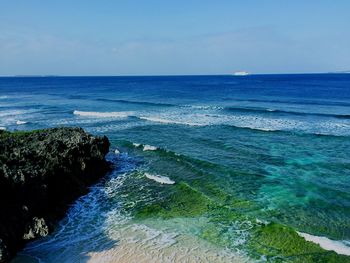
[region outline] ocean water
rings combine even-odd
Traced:
[[[111,142],[111,151],[108,157],[116,166],[107,177],[91,188],[90,193],[75,202],[54,233],[45,238],[29,243],[14,262],[140,262],[328,262],[348,262],[350,253],[350,75],[342,74],[304,75],[199,76],[153,77],[25,77],[0,78],[0,128],[10,130],[28,130],[60,126],[79,126],[96,135],[107,135]]]

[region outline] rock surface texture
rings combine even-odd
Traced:
[[[105,175],[109,168],[109,163],[104,159],[109,150],[109,142],[107,137],[95,137],[88,134],[81,128],[56,128],[29,132],[12,132],[0,131],[0,262],[6,262],[30,240],[47,235],[53,228],[58,219],[63,217],[68,207],[75,199],[88,191],[88,186],[95,182],[100,178]]]

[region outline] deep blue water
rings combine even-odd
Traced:
[[[27,254],[51,263],[64,254],[69,258],[81,251],[85,253],[111,248],[110,242],[99,238],[100,232],[123,228],[124,221],[111,226],[109,221],[121,222],[119,217],[129,218],[130,214],[119,215],[131,204],[117,196],[128,196],[134,203],[153,202],[165,199],[170,188],[155,188],[158,183],[150,180],[145,174],[149,173],[168,177],[178,184],[183,182],[210,197],[208,185],[222,190],[227,195],[254,203],[254,208],[245,212],[256,219],[276,222],[287,225],[298,231],[317,236],[322,236],[348,244],[350,235],[350,74],[311,74],[307,75],[254,75],[241,77],[231,76],[100,77],[26,77],[0,78],[0,126],[9,130],[22,130],[61,126],[80,126],[94,134],[104,134],[110,138],[113,150],[118,147],[124,157],[115,161],[128,169],[114,171],[115,175],[102,189],[113,192],[113,201],[94,191],[80,202],[87,202],[85,210],[78,206],[70,213],[83,213],[85,217],[74,216],[74,220],[63,220],[62,227],[54,237],[50,237],[38,245],[28,248]],[[142,224],[163,233],[174,231],[178,234],[204,241],[202,232],[212,228],[207,215],[195,217],[200,223],[181,218],[171,224],[167,221],[146,221]],[[227,249],[241,249],[246,236],[238,236],[225,228],[220,230],[223,235],[218,238],[237,245]],[[88,236],[89,243],[84,238],[76,240],[74,230],[77,225],[85,229],[97,231],[95,236]],[[132,143],[154,146],[156,151],[144,151],[138,147],[133,147]],[[95,230],[93,222],[104,222],[107,226],[102,230]],[[123,240],[120,234],[112,231],[109,237]],[[206,185],[201,185],[195,180],[199,176]],[[123,183],[112,181],[116,178],[123,178]],[[96,240],[100,242],[98,250]],[[82,260],[78,255],[76,261]]]
[[[74,110],[85,111],[132,111],[130,115],[135,117],[156,118],[169,122],[175,122],[199,125],[226,125],[264,130],[284,130],[309,133],[340,135],[350,135],[349,123],[350,115],[350,76],[345,74],[325,74],[323,75],[270,75],[250,76],[241,78],[232,76],[143,77],[94,77],[0,78],[1,113],[2,119],[0,125],[12,129],[45,127],[54,125],[79,124],[87,121],[80,120],[72,114]],[[29,122],[26,126],[16,126],[15,118]],[[123,120],[128,123],[133,121]]]

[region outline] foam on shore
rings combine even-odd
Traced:
[[[118,239],[118,245],[109,249],[88,253],[87,258],[87,262],[103,262],[110,263],[117,262],[121,263],[138,262],[150,262],[159,263],[170,262],[177,263],[186,262],[190,263],[207,262],[227,263],[236,262],[251,262],[247,258],[237,253],[232,252],[228,250],[219,248],[214,245],[193,236],[164,231],[147,226],[134,224],[129,227],[120,228],[113,234],[109,237]]]
[[[149,179],[153,180],[162,184],[175,184],[175,181],[171,180],[169,177],[157,175],[153,175],[148,173],[145,173],[145,176]]]
[[[339,254],[350,256],[350,246],[348,246],[344,243],[345,242],[332,240],[325,237],[311,235],[306,233],[298,232],[297,233],[308,241],[315,243],[320,245],[320,247],[326,250],[329,250],[334,251]]]
[[[94,112],[82,111],[74,110],[73,114],[76,115],[87,117],[91,117],[106,118],[124,118],[128,117],[133,114],[130,112]]]

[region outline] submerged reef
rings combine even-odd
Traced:
[[[0,256],[0,262],[7,262],[14,256],[17,251],[23,247],[25,243],[36,238],[45,236],[52,230],[59,219],[63,217],[69,206],[76,198],[87,192],[90,185],[106,174],[109,169],[109,163],[105,160],[105,156],[108,152],[110,143],[107,137],[95,137],[88,134],[81,128],[55,128],[28,132],[14,132],[0,131]]]
[[[250,206],[243,202],[232,202],[229,204],[220,204],[185,183],[181,183],[174,186],[176,192],[160,203],[148,205],[139,210],[135,215],[137,219],[145,219],[149,217],[160,217],[165,220],[176,217],[189,217],[204,216],[209,219],[209,226],[199,235],[204,239],[215,244],[229,248],[234,241],[224,235],[232,224],[246,225],[250,230],[245,241],[241,243],[241,248],[248,251],[248,255],[254,260],[272,262],[298,262],[302,263],[309,262],[350,262],[350,257],[325,250],[317,244],[307,241],[302,237],[292,228],[275,222],[266,222],[256,220],[243,212]],[[260,257],[264,254],[264,258]]]
[[[275,222],[270,222],[256,219],[252,211],[256,208],[255,203],[226,194],[204,180],[199,181],[192,181],[192,185],[185,182],[180,182],[174,185],[170,185],[168,191],[169,194],[162,200],[155,203],[142,205],[135,210],[135,219],[142,220],[149,218],[161,218],[164,220],[175,218],[198,217],[208,218],[208,224],[199,235],[203,239],[226,248],[239,249],[246,251],[248,256],[254,260],[272,262],[298,262],[302,263],[307,262],[350,262],[350,257],[345,255],[337,254],[336,252],[323,249],[317,244],[306,240],[298,234],[296,230],[288,226]],[[235,240],[242,237],[242,232],[246,232],[244,239],[239,242]]]

